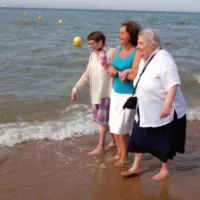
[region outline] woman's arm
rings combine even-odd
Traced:
[[[89,60],[86,71],[84,72],[79,80],[73,88],[72,91],[71,96],[71,100],[74,101],[76,100],[76,98],[78,91],[86,85],[89,81],[89,71],[90,63],[92,58],[92,54],[91,53]]]
[[[107,70],[107,74],[111,77],[113,77],[118,76],[119,72],[117,69],[112,66]],[[116,47],[113,52],[112,56],[112,60],[115,58],[118,48],[119,47]]]
[[[73,90],[76,89],[77,89],[77,91],[83,88],[89,81],[89,72],[87,69],[82,75],[78,82],[77,83],[74,87]]]
[[[160,69],[159,76],[165,91],[166,91],[166,94],[164,104],[160,112],[160,119],[167,117],[171,112],[172,111],[171,107],[172,108],[175,95],[176,95],[177,89],[178,88],[180,87],[181,83],[178,71],[176,64],[173,59],[171,55],[167,52],[163,52],[163,54],[160,60]]]
[[[133,63],[132,64],[132,68],[130,69],[128,69],[124,70],[121,74],[120,72],[119,78],[120,76],[121,81],[130,80],[132,80],[133,81],[137,75],[138,71],[139,65],[141,58],[140,54],[137,51],[134,57]]]
[[[134,80],[137,75],[140,61],[141,59],[141,57],[138,51],[137,51],[134,58],[131,71],[130,72],[129,74],[128,72],[127,79],[130,80]]]
[[[172,105],[177,89],[177,88],[181,85],[177,84],[173,86],[168,90],[168,91],[166,96],[164,104],[160,112],[160,119],[167,117],[171,112],[171,109]]]

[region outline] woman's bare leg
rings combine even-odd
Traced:
[[[115,166],[120,167],[122,167],[128,163],[128,152],[127,150],[129,138],[129,134],[124,134],[126,135],[119,135],[119,139],[121,150],[121,157],[119,161],[115,164]]]
[[[127,177],[141,174],[142,171],[140,167],[143,155],[142,153],[135,153],[134,156],[135,154],[134,163],[133,161],[133,166],[127,171],[121,173],[122,176]]]
[[[111,139],[108,145],[107,144],[107,149],[111,148],[116,147],[116,141],[114,137],[114,134],[110,133],[111,137]]]
[[[109,127],[107,126],[101,126],[100,129],[99,142],[96,148],[97,149],[92,150],[94,151],[88,152],[88,155],[94,155],[101,154],[105,152],[105,142],[106,134],[109,130]]]

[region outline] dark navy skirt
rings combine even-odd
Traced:
[[[173,159],[177,152],[180,153],[184,153],[185,149],[186,131],[186,115],[185,115],[181,118],[179,119],[178,120],[176,116],[173,121],[170,123],[166,125],[160,127],[152,128],[144,128],[139,126],[139,125],[140,124],[135,121],[133,127],[132,134],[129,141],[128,150],[129,152],[142,153],[149,153],[153,155],[159,159],[164,163],[168,161],[168,159]]]

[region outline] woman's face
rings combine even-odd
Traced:
[[[145,60],[149,60],[148,59],[152,54],[154,50],[155,49],[151,46],[153,45],[148,44],[145,40],[143,36],[139,36],[138,39],[138,43],[137,48],[140,53],[141,57]]]
[[[103,44],[101,39],[99,42],[98,42],[94,40],[88,40],[88,46],[94,51],[98,51],[103,48]]]
[[[126,30],[126,26],[121,26],[119,34],[119,44],[124,45],[131,43],[130,42],[130,36],[128,32]]]

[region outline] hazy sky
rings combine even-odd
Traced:
[[[28,7],[37,7],[58,8],[80,8],[93,9],[91,8],[98,9],[103,9],[132,10],[151,10],[184,11],[200,11],[200,0],[136,0],[138,1],[130,0],[0,0],[0,5],[3,4],[7,6]]]

